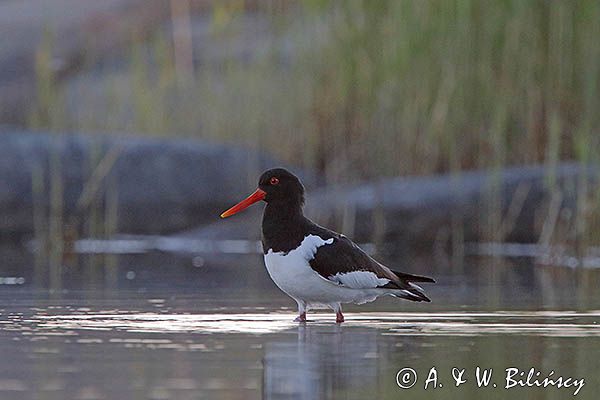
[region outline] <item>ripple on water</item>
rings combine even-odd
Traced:
[[[405,312],[401,313],[348,313],[342,329],[368,328],[378,330],[387,335],[474,336],[500,334],[570,337],[600,336],[600,311],[579,312],[573,311],[528,311],[524,312],[448,312],[426,313]],[[85,314],[35,315],[23,320],[20,324],[13,320],[13,326],[24,331],[33,328],[37,333],[47,335],[71,335],[80,330],[116,331],[138,333],[197,333],[201,334],[230,333],[266,334],[295,329],[299,326],[293,321],[294,315],[290,313],[222,313],[200,314],[138,313],[90,313]],[[312,314],[307,326],[337,327],[330,313]]]

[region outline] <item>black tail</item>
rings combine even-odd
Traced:
[[[424,276],[405,273],[398,271],[392,270],[392,272],[398,276],[401,280],[404,280],[408,282],[422,282],[435,283],[435,280],[432,278]]]
[[[404,291],[394,295],[395,296],[409,300],[418,302],[422,301],[429,302],[431,301],[427,296],[422,288],[411,282],[424,282],[435,283],[434,279],[429,277],[417,275],[409,274],[397,271],[391,271],[398,276],[400,281],[398,286],[402,288]]]

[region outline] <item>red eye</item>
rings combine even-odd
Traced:
[[[279,184],[279,179],[275,177],[271,177],[273,178],[270,178],[270,183],[271,185],[275,185]]]

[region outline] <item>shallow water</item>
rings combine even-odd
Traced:
[[[576,398],[595,398],[600,384],[600,294],[597,289],[600,276],[599,270],[559,269],[543,268],[527,262],[499,263],[474,262],[452,271],[445,267],[436,272],[430,264],[405,266],[405,270],[434,275],[439,283],[425,287],[433,302],[423,305],[386,297],[368,305],[345,307],[346,323],[337,326],[334,313],[318,310],[309,313],[309,323],[295,324],[295,303],[276,288],[267,275],[259,255],[210,258],[206,256],[168,256],[152,253],[120,258],[111,264],[88,258],[65,268],[59,286],[48,290],[44,271],[31,268],[29,256],[9,256],[5,253],[5,264],[0,269],[0,399],[294,399],[395,399],[409,396],[414,399],[517,398],[552,399],[572,398],[575,388],[506,387],[506,368],[518,368],[525,378],[530,368],[534,368],[533,377],[541,380],[548,375],[586,379]],[[488,387],[478,387],[475,368],[494,369]],[[465,382],[456,388],[453,373],[462,370]],[[418,379],[410,389],[401,389],[412,377],[412,367]]]
[[[409,394],[412,398],[494,398],[525,397],[548,399],[572,397],[574,388],[504,388],[504,370],[512,366],[526,371],[533,366],[544,377],[553,369],[560,375],[585,378],[585,385],[578,394],[578,398],[592,398],[598,385],[600,330],[600,310],[484,311],[446,304],[443,311],[434,303],[402,311],[377,311],[406,308],[390,299],[364,307],[349,307],[346,313],[347,322],[341,326],[334,323],[334,314],[326,312],[311,313],[307,324],[294,323],[295,312],[284,296],[252,301],[246,293],[230,294],[217,307],[216,300],[224,291],[208,290],[192,293],[170,291],[68,292],[50,297],[43,291],[22,289],[9,296],[4,290],[0,310],[0,399],[179,399],[222,398],[233,399],[400,398]],[[493,378],[498,387],[477,388],[474,375],[476,366],[494,369]],[[409,366],[418,374],[417,384],[409,389],[401,389],[395,381],[398,371]],[[434,365],[442,387],[424,389],[425,379]],[[466,383],[455,388],[452,367],[465,369]]]

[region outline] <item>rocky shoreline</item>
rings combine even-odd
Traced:
[[[52,184],[61,183],[62,213],[66,221],[72,214],[86,220],[85,197],[96,198],[94,205],[104,207],[108,191],[113,193],[117,203],[117,233],[152,235],[171,234],[175,237],[260,240],[260,206],[225,222],[217,218],[220,212],[248,194],[261,171],[281,164],[269,156],[242,148],[208,143],[196,140],[169,140],[131,136],[55,134],[6,130],[0,131],[0,235],[2,239],[32,236],[34,229],[34,207],[40,208],[47,216],[52,206],[50,193]],[[565,163],[551,168],[544,166],[522,166],[493,171],[479,171],[424,177],[402,177],[340,187],[332,186],[318,187],[314,174],[295,170],[308,185],[306,215],[325,225],[341,230],[358,241],[389,244],[395,249],[430,247],[435,242],[498,240],[537,244],[549,230],[560,231],[570,230],[577,217],[582,193],[592,193],[598,189],[600,171],[599,167]],[[40,194],[35,195],[33,180],[36,173],[42,175]]]
[[[32,235],[34,228],[34,207],[43,215],[49,215],[53,201],[50,192],[56,187],[60,201],[59,206],[66,222],[72,216],[84,221],[91,208],[96,207],[102,213],[109,195],[117,202],[116,216],[118,220],[116,231],[122,233],[159,234],[179,231],[214,221],[222,209],[228,206],[232,200],[244,196],[248,188],[255,184],[256,176],[264,169],[278,163],[274,159],[246,149],[194,140],[171,140],[130,136],[55,134],[6,130],[0,132],[0,237],[15,238]],[[37,174],[39,190],[36,196],[34,180]]]

